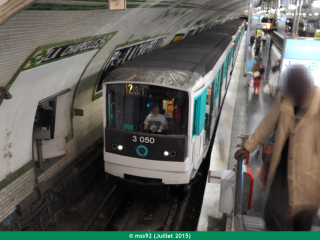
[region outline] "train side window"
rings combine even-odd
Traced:
[[[197,109],[198,102],[197,101],[199,100],[195,100],[194,102],[194,106],[193,119],[193,127],[192,134],[193,136],[196,135],[197,131],[196,128],[197,130],[197,111],[198,107]]]
[[[205,122],[206,104],[206,100],[207,92],[205,89],[200,95],[195,98],[194,105],[194,110],[193,129],[193,135],[198,135],[201,133],[205,126]]]

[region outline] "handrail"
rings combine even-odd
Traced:
[[[235,231],[246,231],[246,228],[244,223],[243,214],[243,188],[244,176],[243,172],[244,162],[245,158],[243,156],[239,156],[238,158],[236,174],[236,184],[235,193],[234,212],[234,225]]]

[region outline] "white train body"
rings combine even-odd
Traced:
[[[234,21],[236,26],[236,33],[233,35],[217,32],[212,29],[164,48],[143,58],[116,69],[109,74],[103,84],[104,124],[104,152],[105,172],[117,177],[130,180],[134,177],[153,180],[159,183],[167,185],[178,184],[188,184],[195,174],[207,153],[217,120],[226,92],[230,80],[234,62],[245,26],[242,21]],[[154,105],[160,109],[160,114],[166,118],[168,129],[164,130],[161,125],[157,125],[157,121],[146,124],[146,118]],[[204,46],[212,41],[211,50]],[[151,130],[152,126],[156,131]],[[197,55],[197,50],[201,55]]]

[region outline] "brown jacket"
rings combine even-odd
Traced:
[[[251,152],[255,150],[259,144],[265,141],[273,132],[277,126],[277,139],[275,145],[271,162],[267,184],[268,193],[272,184],[276,171],[277,167],[280,162],[281,154],[287,138],[289,138],[288,163],[288,179],[289,201],[290,206],[294,206],[296,211],[308,209],[317,208],[320,204],[320,88],[316,86],[313,96],[309,98],[303,108],[305,111],[303,115],[299,114],[295,115],[293,101],[279,93],[275,104],[255,131],[244,144],[245,149]]]

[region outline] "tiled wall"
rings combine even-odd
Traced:
[[[0,86],[5,86],[18,70],[23,63],[37,47],[67,41],[118,31],[116,35],[106,44],[92,61],[81,79],[76,92],[73,107],[84,110],[84,117],[73,117],[73,138],[66,143],[67,155],[38,178],[42,182],[47,180],[78,156],[85,149],[89,147],[103,136],[102,125],[102,99],[92,100],[93,92],[100,73],[106,61],[117,45],[136,40],[157,35],[167,35],[164,45],[168,44],[179,29],[185,28],[187,22],[190,29],[196,22],[203,20],[210,24],[217,20],[222,20],[228,17],[236,16],[242,9],[236,9],[231,12],[200,8],[202,5],[192,5],[196,1],[179,1],[172,1],[168,4],[155,4],[160,1],[133,2],[127,1],[131,4],[140,6],[129,8],[125,11],[110,12],[106,9],[98,10],[68,11],[58,11],[54,9],[46,12],[40,9],[23,11],[13,17],[0,27]],[[34,171],[32,168],[0,191],[0,221],[4,220],[16,207],[18,203],[34,190]],[[37,3],[48,3],[53,2],[48,0],[38,0]],[[202,0],[200,4],[206,4],[211,1]],[[99,5],[99,3],[92,0],[92,5]],[[66,0],[60,4],[71,4]]]
[[[32,168],[20,177],[6,187],[4,189],[0,190],[0,217],[1,221],[5,218],[16,209],[16,205],[18,204],[34,190],[35,182],[34,172],[33,168]]]

